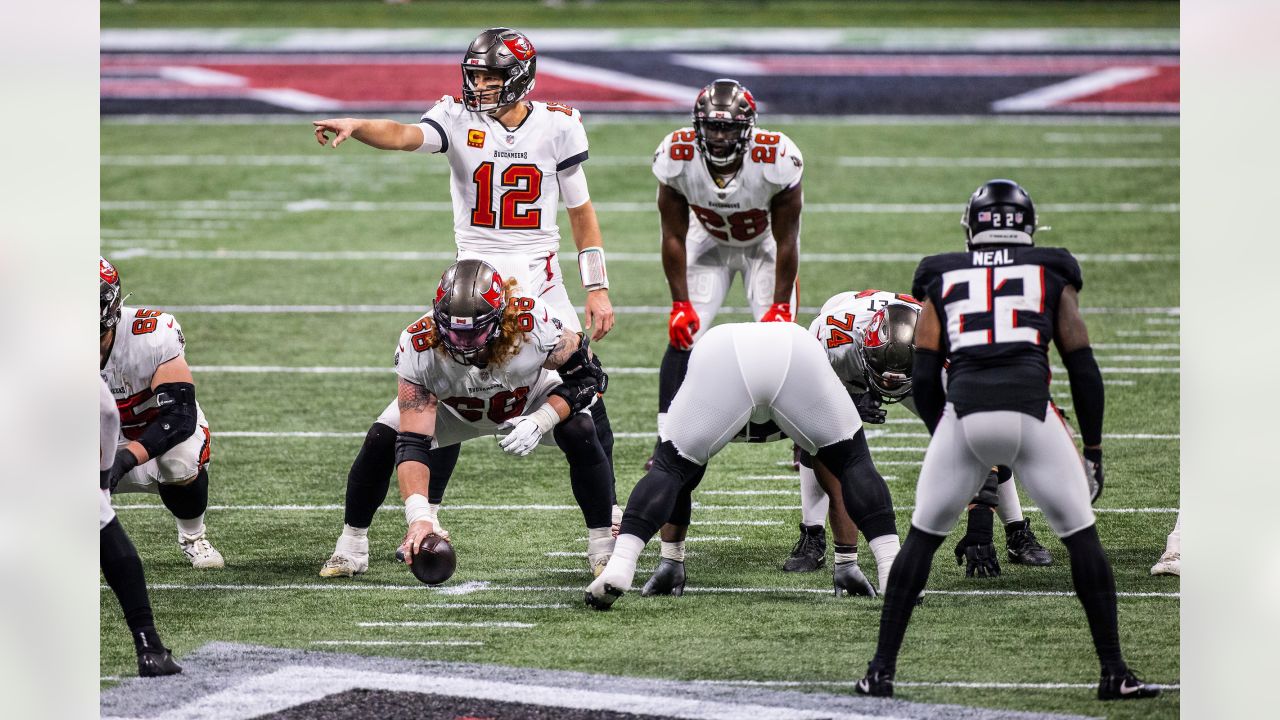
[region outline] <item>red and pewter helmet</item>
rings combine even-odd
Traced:
[[[452,358],[462,364],[483,366],[484,362],[479,356],[500,334],[505,301],[503,280],[492,265],[477,259],[465,259],[448,268],[441,277],[433,307],[433,321],[441,343]]]
[[[695,143],[709,164],[721,167],[731,165],[745,153],[751,138],[757,115],[756,104],[750,92],[735,79],[718,79],[702,89],[695,102],[692,115],[695,134]]]
[[[1032,200],[1027,192],[1015,181],[1004,179],[993,179],[980,186],[971,196],[961,219],[966,232],[967,246],[971,249],[978,246],[1008,244],[1033,245],[1033,237],[1036,227],[1036,211]]]
[[[463,80],[462,96],[464,105],[468,111],[492,113],[498,109],[524,99],[535,87],[536,52],[532,44],[524,34],[509,28],[499,27],[484,31],[470,44],[461,63]],[[494,73],[502,77],[503,83],[499,91],[480,91],[472,74],[478,70]]]
[[[100,336],[104,335],[119,323],[123,300],[119,273],[109,261],[100,255]]]
[[[905,304],[891,304],[877,311],[863,332],[861,351],[866,371],[866,381],[869,388],[879,394],[883,402],[890,403],[899,401],[910,393],[912,388],[912,367],[914,356],[914,337],[919,311],[917,307]]]

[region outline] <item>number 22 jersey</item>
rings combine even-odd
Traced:
[[[1048,346],[1054,337],[1059,300],[1066,287],[1083,288],[1081,266],[1066,249],[1019,246],[989,246],[970,251],[941,254],[923,258],[915,273],[912,295],[930,300],[944,330],[943,338],[948,364],[947,394],[959,417],[978,411],[1013,410],[1043,419],[1050,400]]]

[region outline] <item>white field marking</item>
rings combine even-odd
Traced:
[[[1100,367],[1101,372],[1105,374],[1166,374],[1181,375],[1181,368],[1149,367]],[[1051,372],[1065,374],[1066,372],[1065,368],[1059,367],[1053,367]]]
[[[698,88],[691,86],[685,86],[610,70],[596,66],[576,63],[558,59],[542,57],[539,66],[559,76],[629,90],[635,93],[659,97],[669,101],[679,107],[686,105],[690,96],[695,94]]]
[[[260,584],[162,583],[148,584],[148,590],[165,591],[343,591],[411,591],[418,592],[435,589],[421,584],[405,585],[338,582],[330,583],[285,584],[278,585]],[[776,594],[789,593],[829,595],[832,590],[821,588],[771,587],[689,587],[685,592],[715,594]],[[1076,593],[1067,591],[974,590],[926,590],[926,595],[932,594],[954,596],[1076,598]],[[566,592],[580,593],[584,586],[572,585],[550,586],[524,586],[490,585],[481,591],[506,593],[517,592],[541,593]],[[1117,598],[1142,599],[1180,598],[1180,592],[1120,592],[1116,592]],[[586,569],[565,571],[590,575]],[[101,583],[99,591],[111,591],[109,586]],[[359,623],[362,627],[368,623]]]
[[[1145,132],[1133,133],[1129,132],[1101,133],[1047,132],[1042,135],[1045,142],[1059,144],[1122,144],[1157,143],[1163,142],[1165,134],[1157,132]]]
[[[159,68],[157,74],[163,78],[190,85],[206,87],[243,87],[248,84],[247,77],[195,66],[166,66]]]
[[[293,212],[453,212],[452,203],[423,201],[334,201],[314,198],[287,202],[268,200],[113,200],[100,202],[100,211],[163,212],[177,211],[232,214],[244,212],[272,213]],[[805,211],[812,213],[856,214],[942,214],[955,212],[958,206],[953,203],[814,203],[805,206]],[[1092,213],[1109,212],[1132,213],[1179,213],[1179,203],[1060,203],[1044,205],[1042,213]],[[594,204],[601,212],[654,212],[654,202],[603,201]]]
[[[1167,324],[1169,325],[1180,324],[1180,318],[1151,318],[1146,320],[1146,324]]]
[[[1037,690],[1062,689],[1091,689],[1097,687],[1097,683],[1022,683],[971,681],[895,681],[895,685],[903,687],[939,687],[969,689],[1014,689]],[[856,685],[858,681],[849,680],[843,681],[816,680],[804,681],[714,680],[710,679],[689,681],[699,684],[712,685],[726,685],[750,687],[803,687],[808,686],[851,687]],[[1180,690],[1180,684],[1147,684],[1165,690]]]
[[[540,685],[476,679],[437,673],[428,675],[353,670],[348,668],[295,664],[248,678],[228,687],[186,702],[178,701],[159,718],[216,718],[220,720],[246,720],[311,702],[354,689],[381,690],[461,697],[504,702],[516,702],[548,708],[547,716],[555,716],[554,708],[572,708],[600,713],[620,713],[700,720],[767,717],[777,720],[884,720],[861,713],[795,709],[727,700],[689,699],[636,692],[630,693],[572,689],[560,686]],[[124,720],[113,715],[107,720]]]
[[[382,627],[407,627],[424,628],[445,627],[468,628],[521,629],[528,629],[536,627],[536,624],[510,621],[489,621],[467,622],[445,621],[367,621],[354,623],[359,627],[369,628]]]
[[[1072,78],[1068,80],[1039,88],[1014,96],[992,102],[991,109],[996,112],[1031,112],[1054,108],[1071,100],[1151,77],[1159,73],[1155,67],[1112,67]]]
[[[385,313],[408,314],[424,312],[424,305],[301,305],[225,304],[221,305],[165,305],[165,310],[172,313],[261,314],[320,314],[325,313],[358,314]],[[1081,309],[1081,313],[1089,315],[1166,315],[1177,314],[1181,309],[1173,307],[1094,307]],[[670,306],[614,306],[614,314],[655,315],[667,316],[670,312]],[[740,314],[751,313],[748,307],[727,306],[720,309],[719,313]],[[821,308],[815,306],[801,306],[798,311],[805,314],[817,313]],[[576,305],[574,311],[582,313],[584,308]]]
[[[1096,358],[1100,361],[1123,362],[1180,362],[1181,358],[1180,355],[1106,355]]]
[[[382,640],[318,640],[310,643],[316,646],[458,646],[484,646],[484,641],[441,640],[398,641]]]
[[[1103,384],[1109,386],[1134,386],[1137,384],[1135,380],[1113,379],[1104,379]],[[1069,386],[1069,379],[1057,379],[1051,380],[1051,385],[1060,386]]]
[[[798,496],[799,490],[704,490],[698,494],[705,495],[742,496]]]
[[[104,675],[100,677],[100,681],[108,681],[112,682],[119,681],[122,679],[120,676],[110,675]]]
[[[1180,337],[1180,331],[1128,331],[1122,330],[1115,333],[1121,337]]]
[[[793,480],[798,479],[799,475],[794,472],[790,474],[770,475],[750,475],[738,476],[738,480]],[[777,465],[792,465],[793,461],[778,461]]]
[[[307,512],[312,511],[333,511],[345,509],[342,504],[246,504],[242,505],[209,505],[206,510],[217,511]],[[462,512],[525,511],[542,512],[581,511],[577,505],[549,505],[545,504],[505,505],[460,504],[444,506],[444,510]],[[713,511],[791,511],[797,509],[799,505],[725,505],[703,504],[695,502],[694,507],[700,510]],[[1179,512],[1179,508],[1161,507],[1134,507],[1120,508],[1094,507],[1094,513],[1119,514],[1171,514]],[[114,506],[117,512],[128,510],[164,510],[163,504],[147,503],[127,503]],[[403,505],[382,505],[378,509],[385,512],[403,512]],[[689,542],[708,541],[737,541],[724,538],[690,538]],[[914,505],[894,507],[895,511],[909,511],[914,509]],[[1024,512],[1040,512],[1038,507],[1023,507]],[[734,524],[726,521],[722,524]],[[880,465],[893,463],[876,463]]]
[[[407,609],[436,610],[561,610],[571,607],[567,602],[407,602],[403,604]],[[582,555],[586,555],[585,551]]]
[[[192,372],[203,373],[239,374],[387,374],[396,372],[391,366],[234,366],[212,365],[197,365],[191,367]],[[612,375],[648,375],[659,373],[659,368],[637,367],[609,367],[608,372]]]
[[[1086,158],[1076,157],[1050,158],[974,157],[871,157],[863,156],[853,157],[846,156],[836,158],[841,167],[900,168],[918,167],[939,168],[1056,168],[1060,169],[1077,168],[1174,168],[1180,165],[1180,158],[1141,158],[1107,157]]]
[[[1180,343],[1092,343],[1092,349],[1115,350],[1180,350]]]
[[[311,431],[218,431],[214,433],[220,438],[269,438],[292,439],[333,439],[362,438],[367,432]],[[1108,434],[1103,437],[1110,439],[1180,439],[1180,435],[1112,434]],[[615,439],[642,440],[656,438],[656,430],[646,432],[622,432],[614,433]],[[869,438],[925,438],[930,437],[925,433],[890,433],[878,435],[871,431]],[[872,449],[877,452],[896,451],[891,448],[877,448]],[[790,465],[791,461],[778,461],[778,465]]]

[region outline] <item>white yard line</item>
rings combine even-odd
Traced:
[[[408,609],[444,609],[448,610],[459,609],[517,609],[521,610],[532,609],[564,609],[572,607],[566,603],[503,603],[406,603],[402,606]]]
[[[702,490],[697,494],[704,495],[737,496],[798,496],[799,490]]]
[[[838,164],[843,167],[898,168],[923,167],[928,168],[1051,168],[1059,169],[1082,168],[1175,168],[1180,166],[1180,160],[1176,158],[1086,157],[1036,158],[1001,157],[896,157],[844,156],[836,158]]]
[[[342,504],[213,504],[206,508],[210,511],[309,512],[314,511],[333,511],[345,509]],[[452,512],[473,511],[480,512],[507,511],[559,512],[566,511],[581,511],[577,505],[524,504],[502,505],[478,504],[465,504],[451,505],[447,504],[441,509]],[[704,504],[695,502],[694,507],[699,510],[716,511],[791,511],[797,509],[799,505],[726,505]],[[1180,512],[1178,508],[1162,507],[1132,507],[1124,508],[1094,507],[1094,513],[1116,513],[1121,514],[1144,513],[1167,514]],[[114,506],[117,512],[131,510],[164,510],[163,503],[126,503]],[[389,512],[403,512],[403,505],[380,505],[379,510]],[[894,510],[903,511],[913,510],[914,506],[895,506]],[[1038,507],[1023,507],[1024,512],[1040,512]],[[712,541],[708,538],[701,541]]]
[[[1180,331],[1132,331],[1120,330],[1115,333],[1121,337],[1180,337]]]
[[[1095,689],[1098,683],[1073,683],[1063,682],[1041,683],[967,681],[905,681],[895,680],[895,685],[901,687],[938,687],[968,689],[1050,690],[1055,689]],[[699,684],[716,685],[728,685],[748,687],[804,687],[808,686],[853,687],[859,681],[849,680],[838,681],[822,680],[767,681],[751,680],[726,680],[704,679],[691,681]],[[1163,690],[1179,690],[1180,684],[1154,684]]]
[[[319,640],[310,642],[315,646],[366,646],[370,647],[385,646],[484,646],[484,641],[442,640],[393,641],[387,640]]]
[[[1149,350],[1153,351],[1158,350],[1180,350],[1181,347],[1179,343],[1093,343],[1092,348],[1096,350]],[[1125,331],[1121,331],[1116,334],[1125,335]]]
[[[1164,134],[1159,132],[1129,132],[1087,133],[1065,132],[1045,132],[1042,137],[1045,142],[1057,144],[1122,144],[1159,143],[1164,141]]]
[[[530,623],[502,621],[457,622],[453,621],[367,621],[354,623],[359,627],[371,628],[380,627],[403,627],[426,628],[444,627],[459,628],[528,629],[536,627],[536,624]]]
[[[394,368],[387,366],[319,366],[247,365],[195,365],[190,368],[196,373],[237,374],[388,374],[394,372]],[[1178,369],[1168,368],[1135,368],[1103,366],[1101,371],[1112,373],[1178,373]],[[605,368],[610,374],[625,375],[655,375],[659,373],[659,367],[610,367]],[[1152,360],[1151,356],[1112,356],[1101,358],[1123,362],[1147,360]],[[905,419],[888,420],[888,424],[909,424],[917,421]],[[1106,384],[1125,385],[1133,385],[1132,381],[1117,381],[1106,381]],[[1159,360],[1171,362],[1178,359],[1170,355],[1167,359]],[[1064,369],[1054,367],[1054,372],[1065,373]],[[927,435],[914,435],[914,437],[927,437]],[[1160,359],[1165,356],[1153,356]]]
[[[373,305],[369,304],[347,305],[246,304],[189,305],[156,304],[171,313],[260,314],[320,314],[327,313],[350,314],[387,313],[406,314],[422,314],[427,308],[422,305]],[[1081,307],[1081,313],[1088,315],[1176,315],[1181,311],[1176,307]],[[614,306],[615,314],[652,315],[667,316],[670,312],[670,306]],[[751,312],[748,307],[727,306],[720,309],[720,313],[745,314]],[[817,313],[821,309],[817,306],[800,306],[799,312],[809,314]],[[575,311],[582,313],[583,307],[575,306]]]

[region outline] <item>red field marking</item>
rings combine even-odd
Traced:
[[[1156,67],[1157,73],[1151,77],[1106,89],[1099,92],[1072,99],[1065,105],[1086,104],[1123,104],[1131,106],[1138,104],[1180,104],[1180,68],[1176,66],[1168,67]]]

